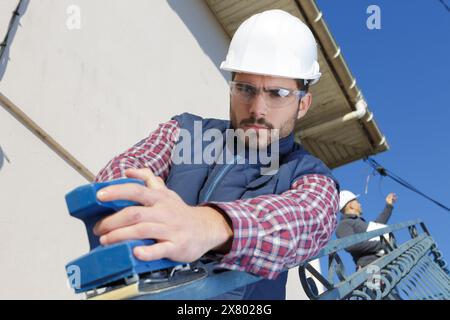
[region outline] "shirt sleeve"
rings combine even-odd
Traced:
[[[279,195],[272,194],[260,196],[250,199],[243,199],[231,202],[213,202],[205,204],[220,208],[231,220],[234,233],[230,252],[223,256],[218,267],[222,268],[249,272],[270,279],[275,279],[279,273],[302,262],[315,255],[328,243],[336,226],[336,215],[338,211],[339,195],[334,181],[327,176],[316,174],[310,174],[299,177],[292,185],[291,189]]]
[[[386,224],[390,218],[392,214],[393,208],[393,206],[387,203],[384,209],[380,214],[375,221],[375,222],[379,223]]]
[[[124,152],[113,158],[98,174],[95,179],[95,182],[105,181],[125,177],[125,170],[131,168],[150,168],[154,174],[165,180],[168,176],[171,164],[171,154],[179,135],[179,125],[176,120],[172,120],[165,123],[160,124],[156,130],[151,133],[148,137],[142,140]]]

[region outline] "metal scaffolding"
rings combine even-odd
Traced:
[[[391,300],[435,300],[450,299],[450,275],[446,262],[442,259],[442,255],[423,222],[417,220],[398,224],[374,231],[355,235],[332,241],[313,259],[328,257],[328,278],[323,276],[307,262],[299,267],[299,274],[304,290],[310,299],[333,300],[339,299],[374,300],[386,299]],[[387,252],[377,260],[353,273],[347,275],[343,262],[338,252],[350,246],[375,237],[380,237],[380,241],[384,242]],[[395,235],[400,231],[407,229],[411,239],[400,245],[397,243]],[[324,286],[325,290],[320,294],[315,281],[311,280],[315,280]]]

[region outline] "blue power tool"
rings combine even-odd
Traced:
[[[97,192],[102,188],[112,185],[130,183],[145,184],[142,180],[134,179],[119,179],[111,181],[90,184],[79,187],[68,193],[65,198],[70,215],[83,221],[86,227],[90,246],[90,252],[66,264],[66,271],[72,287],[76,293],[84,292],[90,297],[134,283],[138,283],[140,292],[151,292],[181,285],[206,276],[207,271],[201,268],[191,266],[187,264],[166,259],[151,261],[138,260],[133,253],[133,247],[153,244],[155,240],[131,240],[105,246],[101,245],[98,237],[94,235],[93,230],[96,223],[105,217],[115,213],[129,206],[140,206],[136,202],[121,200],[106,202],[99,201],[96,196]]]

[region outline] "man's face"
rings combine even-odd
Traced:
[[[356,198],[348,203],[349,209],[351,209],[351,213],[359,215],[362,215],[362,207],[360,203]]]
[[[259,148],[264,147],[271,143],[270,136],[273,130],[277,130],[280,138],[286,137],[294,130],[295,122],[305,115],[311,103],[311,95],[307,94],[301,101],[295,99],[287,105],[280,108],[274,108],[267,104],[262,94],[258,94],[248,103],[244,103],[234,96],[230,96],[230,119],[234,129],[241,129],[245,131],[252,130],[256,131],[257,135],[257,144]],[[299,90],[296,80],[291,79],[242,73],[237,73],[233,81],[249,84],[259,88],[283,88],[291,90]]]

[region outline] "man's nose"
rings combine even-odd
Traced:
[[[264,117],[267,115],[268,107],[264,99],[262,94],[258,94],[251,103],[249,111],[250,115],[256,119],[259,119]]]

